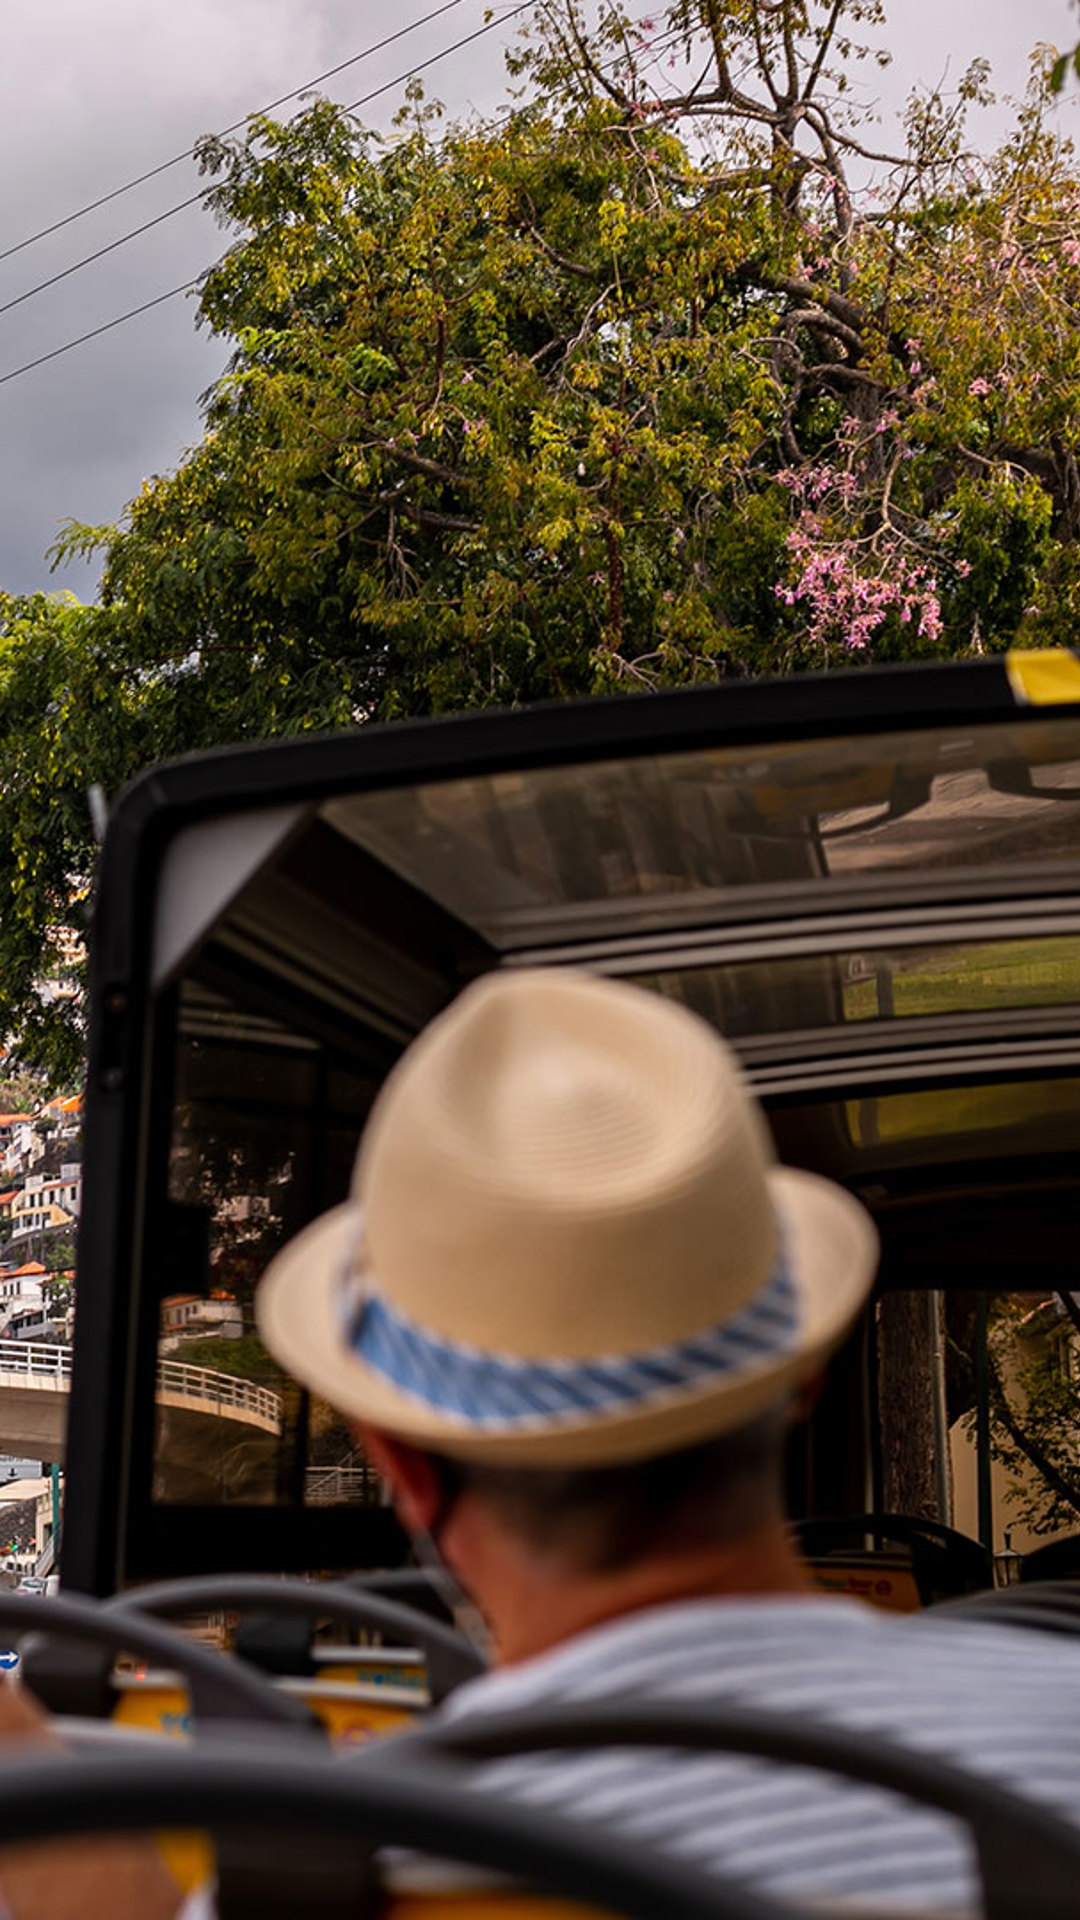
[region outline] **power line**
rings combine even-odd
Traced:
[[[425,70],[429,66],[468,45],[535,7],[537,0],[521,0],[521,3],[497,17],[491,19],[484,25],[418,66],[373,90],[346,108],[346,112],[353,113],[399,85],[403,84]]]
[[[196,284],[196,280],[191,280],[139,305],[49,352],[23,365],[0,376],[0,386],[23,374],[59,357],[140,315],[192,289]]]
[[[199,275],[196,277],[121,314],[51,351],[0,375],[1,386],[101,336],[185,292],[191,291],[197,284]],[[397,79],[377,89],[345,110],[353,113],[394,86],[399,85],[425,70],[430,66],[509,20],[529,10],[537,4],[537,0],[522,0],[517,7],[433,56]],[[116,241],[56,276],[41,286],[54,284],[93,259],[113,250],[139,232],[144,231],[181,210],[181,206],[177,206]],[[39,287],[30,290],[6,307],[0,307],[1,314],[43,288]],[[665,46],[681,36],[670,33],[658,42],[654,52],[658,52]],[[609,68],[620,64],[621,57],[609,64]],[[182,206],[191,205],[194,201],[186,201]],[[198,194],[193,199],[201,199],[204,195]],[[294,97],[290,95],[282,98]]]
[[[136,188],[170,170],[193,156],[194,148],[190,147],[170,159],[158,164],[103,195],[0,252],[0,263],[16,255],[42,239],[52,235]],[[464,0],[444,0],[442,4],[421,17],[313,78],[300,87],[279,96],[257,111],[267,115],[290,100],[295,99],[351,67],[367,59],[462,4]],[[244,126],[250,114],[222,129],[217,137],[222,138]]]
[[[140,224],[45,279],[29,287],[0,306],[0,316],[7,314],[41,293],[61,283],[87,266],[103,258],[182,212],[203,201],[212,189],[205,187],[157,215]],[[532,8],[537,0],[522,0],[520,4],[509,12],[489,21],[483,26],[432,56],[417,66],[374,89],[344,110],[352,113],[406,82],[417,74],[480,38]],[[439,12],[446,12],[448,5],[459,5],[462,0],[447,0],[447,4],[440,8]],[[358,55],[341,66],[353,65],[366,55]],[[380,47],[387,45],[388,41],[379,42]],[[338,67],[330,72],[339,72],[343,67]],[[242,126],[246,122],[237,122],[235,126]],[[0,254],[0,261],[9,256]],[[396,35],[390,38],[397,38],[402,36]],[[369,52],[378,50],[373,47]],[[262,111],[270,111],[269,107]],[[118,193],[125,190],[119,188]],[[290,95],[281,98],[294,97]]]
[[[205,188],[138,226],[0,305],[0,316],[9,313],[40,293],[60,283],[85,267],[115,251],[132,240],[160,225],[182,211],[204,200]]]

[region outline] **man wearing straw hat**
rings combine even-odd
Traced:
[[[461,1690],[443,1711],[457,1715],[551,1702],[651,1699],[755,1705],[847,1723],[978,1768],[1074,1816],[1080,1801],[1080,1719],[1075,1705],[1080,1653],[1057,1637],[893,1618],[814,1591],[793,1549],[782,1512],[782,1444],[794,1403],[866,1303],[876,1262],[875,1230],[857,1202],[831,1182],[779,1166],[727,1046],[697,1017],[656,995],[575,973],[497,973],[469,989],[421,1035],[384,1085],[365,1132],[350,1201],[314,1223],[276,1258],[259,1291],[259,1325],[267,1345],[291,1373],[352,1417],[421,1549],[435,1549],[486,1618],[497,1670]],[[969,1854],[951,1824],[869,1789],[737,1758],[625,1751],[495,1762],[482,1779],[792,1895],[966,1907],[973,1897]]]

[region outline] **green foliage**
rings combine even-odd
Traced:
[[[382,141],[321,100],[286,125],[257,117],[239,139],[204,141],[199,156],[229,245],[202,283],[200,321],[232,344],[230,368],[207,397],[204,436],[173,474],[146,482],[117,530],[71,527],[63,545],[106,553],[100,605],[90,610],[48,599],[0,602],[0,711],[9,781],[0,835],[0,1025],[63,1078],[82,1044],[70,1007],[37,996],[51,930],[77,919],[93,871],[85,789],[115,790],[139,765],[190,747],[484,705],[883,658],[953,654],[1071,637],[1080,602],[1080,178],[1046,121],[1047,79],[1041,72],[1002,150],[980,162],[968,150],[963,115],[986,91],[986,67],[976,62],[955,93],[912,100],[900,153],[880,155],[854,80],[885,58],[877,0],[808,7],[800,0],[679,0],[651,23],[609,10],[595,32],[572,0],[537,11],[513,57],[519,103],[506,121],[444,128],[415,87],[392,139]]]
[[[1076,1530],[1080,1513],[1080,1377],[1077,1366],[1080,1334],[1060,1295],[1033,1305],[1029,1296],[1008,1296],[997,1301],[991,1335],[990,1371],[993,1453],[1013,1477],[1011,1500],[1017,1518],[1038,1535]]]
[[[949,549],[964,560],[963,572],[952,566],[948,592],[948,620],[953,631],[980,638],[991,649],[1013,645],[1028,619],[1033,628],[1039,609],[1032,603],[1052,546],[1053,506],[1047,492],[1030,476],[1007,469],[982,478],[969,473],[960,475],[949,501]]]
[[[248,1334],[233,1339],[210,1336],[180,1341],[174,1357],[183,1363],[227,1374],[255,1383],[275,1387],[280,1385],[281,1371],[269,1357],[256,1335]]]

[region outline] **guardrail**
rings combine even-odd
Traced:
[[[219,1412],[227,1410],[251,1414],[280,1428],[282,1423],[282,1402],[279,1394],[242,1378],[169,1359],[158,1363],[158,1390],[216,1407]],[[65,1391],[69,1388],[72,1369],[72,1348],[44,1343],[0,1340],[0,1375],[14,1375],[26,1380],[26,1384]]]
[[[163,1360],[158,1365],[158,1388],[186,1399],[211,1403],[221,1410],[226,1408],[251,1413],[280,1427],[282,1420],[282,1404],[280,1395],[271,1390],[241,1378],[217,1371],[190,1366],[177,1360]]]
[[[69,1347],[47,1343],[27,1342],[12,1339],[0,1341],[0,1373],[23,1375],[43,1384],[49,1381],[64,1389],[69,1384],[72,1368],[72,1352]]]
[[[374,1468],[366,1464],[345,1466],[307,1467],[305,1478],[305,1504],[310,1505],[334,1505],[338,1504],[373,1505],[381,1504],[383,1483]]]

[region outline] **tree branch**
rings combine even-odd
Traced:
[[[1080,1481],[1072,1483],[1043,1451],[1041,1447],[1022,1429],[1007,1399],[998,1369],[993,1357],[989,1356],[989,1373],[996,1411],[1013,1443],[1053,1490],[1055,1494],[1080,1515]]]

